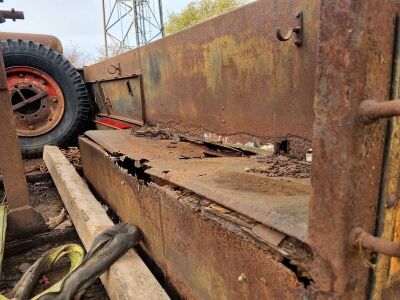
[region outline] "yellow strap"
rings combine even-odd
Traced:
[[[47,263],[47,270],[43,270],[43,272],[49,271],[54,264],[60,259],[66,255],[70,261],[70,269],[68,273],[58,282],[43,292],[33,297],[32,300],[38,299],[44,295],[50,293],[54,292],[58,292],[61,290],[62,284],[67,276],[71,273],[81,264],[84,257],[84,249],[80,245],[76,244],[68,244],[70,245],[61,246],[50,250],[43,255],[43,256]],[[9,299],[0,294],[0,300],[9,300]]]

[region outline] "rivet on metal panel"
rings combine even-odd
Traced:
[[[247,277],[245,273],[241,273],[238,277],[238,281],[241,282],[246,281]]]
[[[391,208],[393,207],[397,204],[398,200],[397,196],[394,194],[390,194],[386,200],[386,208]]]
[[[367,250],[378,253],[392,257],[400,257],[400,243],[398,243],[378,238],[368,233],[361,227],[356,227],[358,228],[353,229],[350,235],[350,239],[351,245],[355,247],[359,246],[363,247],[361,248]]]
[[[304,12],[300,11],[296,14],[296,18],[298,19],[298,26],[291,28],[285,36],[282,35],[281,30],[279,27],[276,30],[276,34],[277,38],[281,41],[288,41],[292,36],[294,32],[296,35],[296,39],[295,44],[299,47],[301,47],[303,42],[303,13]]]
[[[390,118],[396,116],[400,116],[400,100],[396,100],[380,102],[373,100],[365,100],[360,104],[359,109],[359,117],[362,122],[366,124],[372,123],[382,118]]]

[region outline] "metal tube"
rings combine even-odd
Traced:
[[[372,123],[382,118],[390,118],[396,116],[400,116],[400,100],[398,99],[396,100],[380,102],[373,100],[366,100],[361,103],[359,107],[359,117],[362,122],[367,124]]]
[[[20,19],[24,19],[24,12],[20,11],[16,11],[13,9],[9,11],[1,10],[0,9],[0,14],[2,15],[4,19],[10,19],[16,21],[14,20]]]
[[[377,253],[392,257],[400,257],[400,243],[390,241],[376,237],[368,233],[363,229],[357,226],[352,232],[350,238],[353,246],[359,246],[361,245],[363,249],[366,249],[371,251]]]
[[[137,47],[141,46],[140,38],[139,25],[138,21],[137,6],[137,1],[135,0],[133,0],[133,13],[134,23],[136,35],[136,45]]]
[[[102,0],[102,5],[103,23],[104,37],[105,53],[107,59],[108,57],[108,48],[107,31],[106,15],[105,8],[105,0]]]
[[[158,0],[159,7],[160,23],[161,29],[160,27],[162,37],[165,37],[165,32],[163,16],[163,11],[162,0]]]

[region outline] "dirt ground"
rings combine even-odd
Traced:
[[[31,160],[25,162],[25,168],[28,174],[29,181],[29,189],[31,198],[31,202],[35,209],[43,215],[46,221],[59,215],[63,207],[63,203],[51,178],[44,167],[43,160]],[[81,244],[77,234],[69,234],[67,238],[62,240],[56,239],[51,242],[42,244],[36,247],[18,254],[7,252],[7,245],[17,241],[7,241],[5,258],[3,264],[3,271],[0,278],[0,294],[7,295],[22,276],[24,271],[46,252],[52,248],[62,245],[73,243]],[[44,275],[41,279],[36,288],[35,293],[36,294],[46,289],[55,283],[67,273],[69,268],[69,262],[65,260],[61,260],[50,273]],[[81,299],[109,299],[105,290],[100,281],[98,280],[84,294]],[[69,156],[77,165],[78,161],[76,158],[77,152],[73,150],[74,154]],[[4,195],[3,186],[0,189],[0,198]],[[69,232],[74,232],[73,227],[69,227]],[[29,174],[34,174],[34,176],[29,177]]]

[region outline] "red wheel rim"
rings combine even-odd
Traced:
[[[7,79],[13,109],[16,121],[17,134],[22,137],[33,137],[42,135],[50,131],[57,126],[63,117],[65,104],[63,93],[56,81],[47,74],[34,68],[24,66],[22,67],[13,67],[6,69]]]

